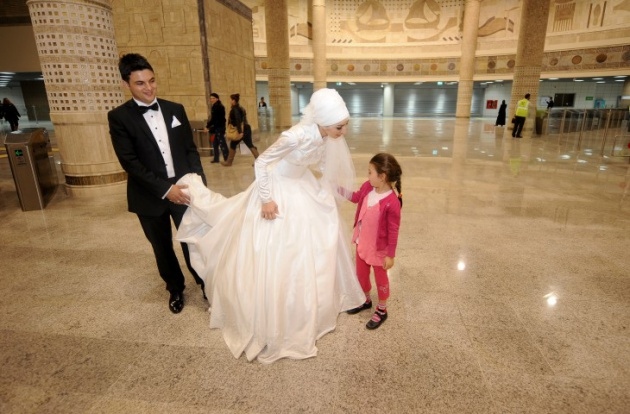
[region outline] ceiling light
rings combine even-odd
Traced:
[[[585,80],[581,79],[574,79],[574,82],[582,82]]]
[[[606,82],[602,80],[603,81],[598,81],[595,83],[601,84],[605,84]]]
[[[603,80],[603,78],[599,77],[595,77],[591,79],[595,80]]]
[[[625,82],[625,80],[623,79],[615,79],[615,81],[620,82]]]
[[[614,76],[614,78],[625,78],[628,76],[626,75],[622,75],[618,76]]]
[[[560,78],[548,78],[548,80],[557,80]]]

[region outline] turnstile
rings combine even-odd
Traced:
[[[50,141],[47,132],[44,128],[28,128],[7,134],[5,142],[6,149],[16,188],[19,200],[23,211],[38,210],[44,209],[52,197],[58,185],[57,173],[54,163]]]

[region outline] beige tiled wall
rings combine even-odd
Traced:
[[[202,45],[198,4],[197,0],[181,0],[132,2],[123,0],[112,0],[115,34],[119,53],[139,53],[148,58],[156,73],[160,97],[182,103],[185,107],[190,120],[206,120],[209,112],[206,93],[218,92],[229,110],[229,93],[241,93],[241,102],[250,114],[256,114],[256,98],[251,14],[247,17],[248,9],[236,0],[204,0],[211,91],[206,91],[204,75]],[[252,127],[257,128],[256,116],[249,116]]]

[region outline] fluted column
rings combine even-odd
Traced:
[[[288,12],[286,0],[265,1],[265,24],[267,40],[267,53],[269,69],[268,82],[270,102],[275,112],[275,127],[282,129],[291,126],[291,104],[289,58]]]
[[[51,120],[53,124],[61,158],[61,166],[65,179],[66,192],[72,196],[104,196],[125,191],[126,176],[117,159],[112,147],[108,128],[107,111],[119,105],[124,101],[117,64],[118,56],[114,35],[111,4],[110,0],[28,0],[28,5],[49,103]]]
[[[463,38],[461,43],[460,76],[458,88],[456,111],[456,117],[470,118],[473,91],[473,79],[475,67],[475,58],[477,43],[480,8],[480,0],[467,0],[465,4],[463,32]]]
[[[514,115],[517,103],[527,93],[531,93],[528,117],[524,126],[522,135],[531,135],[535,124],[536,104],[538,97],[539,82],[543,57],[550,4],[550,0],[527,0],[521,2],[520,27],[510,105],[508,109],[508,120]],[[510,129],[514,124],[508,123]]]
[[[314,92],[327,86],[326,73],[326,13],[325,0],[313,0],[313,37],[312,41],[313,53],[313,74],[314,78],[313,89]]]

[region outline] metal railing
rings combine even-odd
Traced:
[[[543,119],[542,133],[546,135],[564,135],[577,137],[577,151],[581,150],[583,142],[588,141],[593,145],[601,139],[600,153],[603,157],[609,139],[614,138],[613,144],[609,156],[629,156],[627,155],[619,155],[620,151],[614,149],[619,145],[624,145],[630,138],[630,112],[626,109],[572,109],[558,108],[550,110]]]

